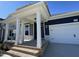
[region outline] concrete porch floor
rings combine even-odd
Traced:
[[[49,42],[48,46],[46,50],[43,55],[43,57],[79,57],[79,45],[64,44],[54,43]]]
[[[25,42],[21,45],[24,45],[36,47],[37,41],[38,40],[33,40],[29,41],[23,41]],[[46,43],[46,40],[42,39],[42,45]]]

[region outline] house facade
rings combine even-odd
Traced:
[[[79,13],[78,11],[74,12],[70,12],[62,14],[54,15],[50,15],[47,5],[45,2],[39,2],[34,4],[26,6],[25,6],[16,10],[16,11],[8,16],[5,20],[1,21],[0,22],[0,23],[4,24],[3,28],[6,29],[2,32],[2,31],[0,32],[4,33],[4,34],[5,35],[1,34],[4,38],[4,42],[14,42],[15,45],[23,44],[24,41],[27,41],[36,40],[36,46],[37,48],[41,48],[42,46],[42,40],[47,40],[53,43],[58,43],[73,44],[79,44],[79,25],[78,27],[79,23]]]

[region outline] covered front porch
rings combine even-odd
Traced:
[[[45,29],[46,26],[45,23],[49,17],[50,16],[45,2],[40,2],[35,4],[27,6],[26,6],[22,8],[17,9],[16,12],[7,17],[7,19],[2,22],[5,24],[5,37],[4,42],[11,42],[15,44],[16,45],[26,45],[33,46],[39,48],[41,48],[43,44],[44,44],[46,40]]]

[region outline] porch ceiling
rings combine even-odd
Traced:
[[[16,17],[25,22],[26,20],[29,21],[35,21],[36,16],[36,12],[40,11],[42,17],[42,21],[46,21],[50,16],[50,15],[46,6],[46,3],[44,2],[39,2],[37,3],[32,5],[26,6],[17,10],[16,11],[16,12],[10,15],[6,18],[7,19],[2,22],[11,22],[16,21]]]

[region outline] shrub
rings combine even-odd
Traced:
[[[4,50],[5,51],[9,50],[8,45],[5,43],[0,43],[0,50]]]

